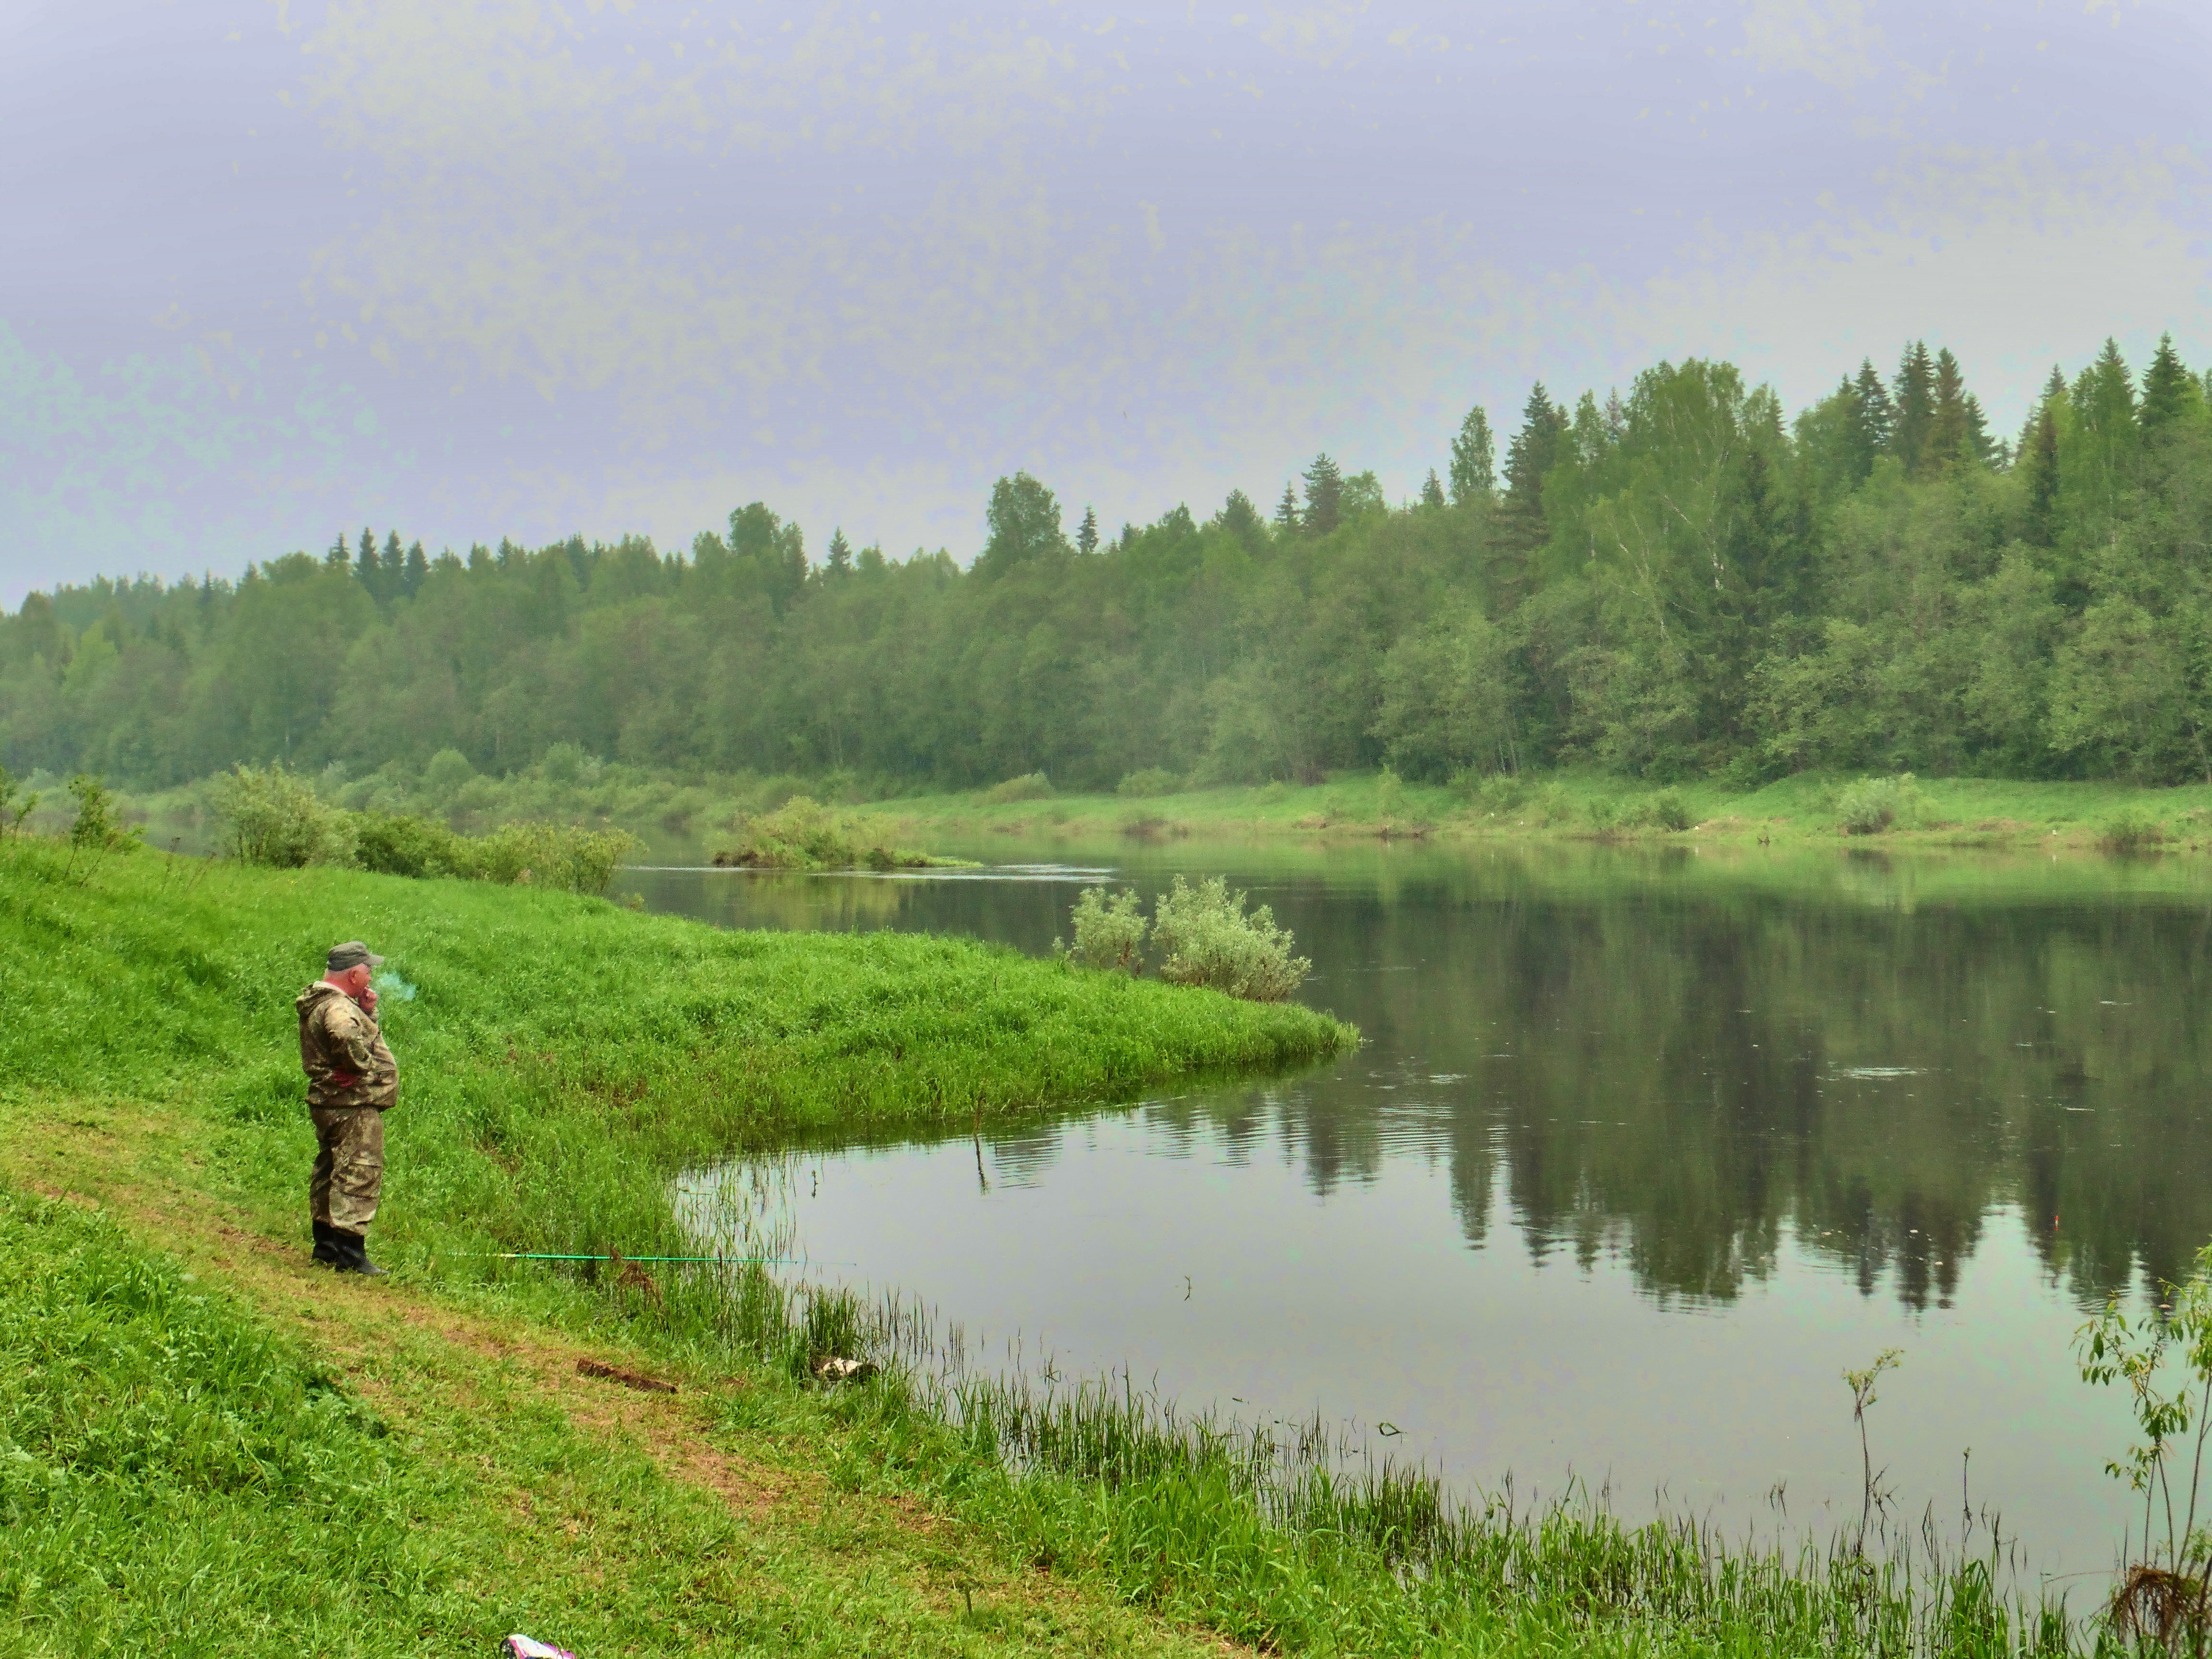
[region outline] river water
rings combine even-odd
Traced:
[[[1863,1481],[1844,1370],[1900,1348],[1867,1423],[1896,1509],[1958,1534],[1963,1510],[1999,1514],[2039,1574],[2103,1574],[2134,1509],[2102,1467],[2130,1442],[2124,1401],[2079,1381],[2069,1341],[2104,1299],[2179,1273],[2212,1231],[2203,1014],[2212,884],[2185,863],[1640,849],[1005,843],[974,849],[988,870],[920,878],[768,876],[690,868],[625,872],[651,907],[735,927],[946,930],[1045,951],[1085,879],[1159,890],[1174,874],[1224,874],[1291,927],[1316,968],[1304,997],[1358,1024],[1366,1045],[1321,1068],[964,1139],[809,1152],[777,1188],[800,1248],[836,1282],[908,1295],[964,1330],[970,1362],[1073,1376],[1123,1372],[1181,1404],[1251,1421],[1321,1417],[1401,1462],[1424,1462],[1462,1487],[1555,1493],[1577,1480],[1626,1517],[1696,1512],[1741,1534],[1856,1522]]]

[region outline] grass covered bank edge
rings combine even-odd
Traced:
[[[485,1248],[681,1254],[686,1242],[669,1207],[668,1175],[695,1158],[827,1133],[930,1133],[1067,1104],[1112,1101],[1195,1071],[1288,1065],[1334,1053],[1357,1034],[1314,1012],[1076,970],[968,942],[899,936],[731,934],[553,892],[403,881],[328,869],[283,873],[131,854],[78,882],[50,849],[28,842],[0,855],[0,1091],[12,1109],[86,1098],[158,1105],[189,1127],[188,1176],[276,1239],[293,1240],[309,1141],[299,1104],[288,1001],[332,938],[358,934],[386,951],[415,994],[388,1010],[405,1071],[380,1241],[399,1273],[394,1297],[525,1314],[562,1329],[607,1332],[685,1376],[750,1378],[722,1410],[733,1431],[812,1413],[837,1426],[836,1487],[917,1497],[994,1540],[1005,1555],[1102,1586],[1117,1598],[1272,1650],[1309,1652],[1560,1651],[2000,1652],[2066,1648],[2075,1633],[2063,1617],[2000,1601],[1978,1563],[1929,1564],[1918,1587],[1856,1559],[1735,1555],[1694,1528],[1625,1528],[1600,1512],[1522,1515],[1457,1508],[1418,1470],[1346,1479],[1135,1395],[1095,1389],[1042,1398],[987,1385],[951,1395],[897,1372],[827,1396],[807,1388],[807,1361],[871,1343],[878,1316],[842,1295],[792,1295],[760,1271],[664,1273],[647,1291],[615,1274],[510,1267],[466,1253]]]

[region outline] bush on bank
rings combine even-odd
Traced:
[[[1244,891],[1229,892],[1224,877],[1207,878],[1195,889],[1177,874],[1169,892],[1158,896],[1153,920],[1146,922],[1133,890],[1108,896],[1103,886],[1085,888],[1073,911],[1073,946],[1055,940],[1054,954],[1083,966],[1142,973],[1146,933],[1163,957],[1158,976],[1168,983],[1209,988],[1250,1002],[1282,1002],[1292,995],[1310,973],[1310,959],[1292,957],[1293,935],[1275,924],[1271,907],[1263,905],[1248,913]]]
[[[580,893],[600,894],[637,842],[624,830],[592,830],[545,823],[511,823],[483,835],[465,836],[432,818],[376,811],[354,811],[324,802],[305,781],[277,763],[258,769],[240,764],[220,781],[216,806],[228,830],[226,848],[243,862],[283,869],[328,864],[417,878],[451,877],[504,884],[536,884]]]
[[[897,848],[892,841],[893,825],[882,818],[824,805],[807,795],[794,796],[771,811],[741,817],[737,822],[738,839],[733,845],[715,851],[711,860],[715,866],[803,871],[817,871],[864,868],[884,871],[946,863],[923,853]]]

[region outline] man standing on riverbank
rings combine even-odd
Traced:
[[[375,1215],[383,1170],[383,1113],[396,1103],[398,1067],[374,1014],[378,997],[371,984],[373,969],[385,960],[357,940],[329,950],[325,977],[305,988],[295,1000],[302,1066],[307,1077],[308,1106],[319,1145],[309,1188],[315,1243],[312,1258],[347,1273],[382,1274],[366,1255],[365,1231]]]

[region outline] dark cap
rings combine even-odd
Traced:
[[[350,941],[331,947],[327,955],[326,972],[338,973],[360,966],[366,965],[373,968],[383,964],[385,957],[370,952],[365,944],[359,941]]]

